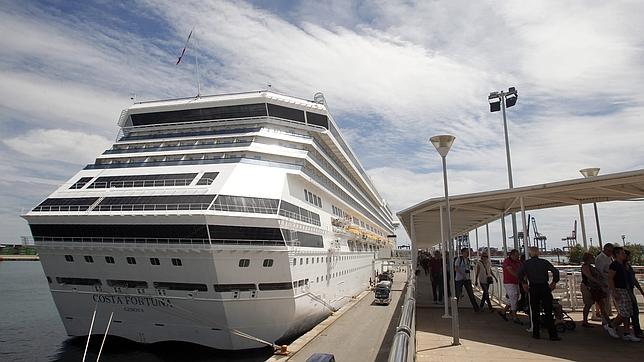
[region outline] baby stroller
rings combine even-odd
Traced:
[[[574,321],[570,315],[563,310],[563,306],[560,304],[559,299],[553,299],[553,312],[554,324],[555,328],[558,333],[563,333],[567,330],[569,331],[573,331],[576,329],[576,325]],[[542,324],[545,328],[545,314],[541,311]]]

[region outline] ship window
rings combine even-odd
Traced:
[[[82,177],[72,185],[69,189],[80,189],[92,179],[94,177]]]
[[[211,209],[222,211],[233,212],[247,212],[252,213],[277,214],[279,201],[275,199],[248,197],[223,195],[219,195],[215,200]]]
[[[310,124],[314,125],[321,126],[328,129],[329,128],[328,123],[328,117],[325,115],[310,112],[306,112],[307,123]]]
[[[320,282],[319,281],[319,277],[316,277],[316,283]]]
[[[150,258],[150,263],[153,265],[160,265],[160,260],[157,258]]]
[[[178,258],[173,258],[171,259],[172,265],[177,266],[182,266],[182,260]]]
[[[126,257],[126,260],[128,264],[136,264],[136,260],[135,257]]]
[[[309,264],[309,259],[307,256],[306,260],[306,264]]]
[[[92,256],[87,255],[85,256],[84,257],[85,261],[88,263],[93,263],[94,261]]]
[[[265,291],[278,290],[291,290],[295,285],[290,282],[277,282],[275,283],[260,283],[259,286],[259,290]]]
[[[164,289],[182,291],[207,291],[207,287],[205,284],[193,283],[185,283],[163,282],[154,282],[153,284],[156,289]]]
[[[300,287],[304,285],[304,280],[301,280],[297,281],[297,286]]]
[[[305,122],[304,117],[305,119],[304,113],[306,112],[296,109],[290,108],[268,103],[267,105],[269,116],[279,118],[290,120],[303,123]]]
[[[309,279],[307,279],[309,278],[305,279],[304,284],[307,285],[309,284]]]
[[[76,285],[102,285],[101,281],[99,279],[83,278],[61,277],[57,277],[56,279],[59,284]]]
[[[180,186],[188,186],[197,175],[197,173],[178,173],[176,174],[156,174],[134,175],[108,176],[102,176],[88,186],[88,189],[105,188],[118,188],[141,187],[157,187]]]
[[[105,197],[94,209],[94,211],[138,211],[145,210],[156,211],[179,210],[206,210],[214,198],[214,195],[174,195],[172,196],[136,196],[114,197]]]
[[[106,263],[113,264],[115,263],[115,261],[113,257],[111,256],[105,256],[105,259]]]
[[[239,267],[249,267],[250,263],[250,260],[248,259],[240,259],[239,262]]]
[[[131,114],[132,126],[186,122],[190,122],[210,120],[227,119],[266,116],[266,105],[263,103],[252,104],[216,107],[191,109],[186,110],[170,111],[154,112],[138,114]],[[278,118],[284,111],[279,109],[274,109]],[[280,107],[288,110],[290,108]]]
[[[97,197],[82,197],[78,198],[49,198],[45,200],[33,209],[32,211],[77,211],[85,211],[89,209],[98,199]]]
[[[107,279],[107,284],[112,287],[133,288],[140,288],[144,289],[148,288],[148,284],[146,281],[126,280],[111,280]]]
[[[253,291],[257,289],[255,284],[216,284],[215,283],[214,288],[216,292],[221,292],[242,291]]]
[[[68,262],[73,262],[74,260],[73,256],[71,255],[65,255],[65,260]]]
[[[297,258],[293,258],[293,266],[297,265]]]
[[[218,176],[219,172],[207,172],[202,175],[202,176],[197,183],[197,185],[211,185],[214,181],[217,176]]]
[[[300,265],[303,265],[303,258],[300,258]]]
[[[264,259],[263,262],[263,267],[272,267],[273,265],[273,261],[274,263],[273,259]]]
[[[307,190],[305,189],[304,188],[305,199],[308,203],[309,200],[309,194]]]

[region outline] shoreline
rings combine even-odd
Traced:
[[[38,255],[0,255],[0,262],[5,261],[39,261],[40,259]]]

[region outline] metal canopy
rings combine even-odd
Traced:
[[[502,215],[521,211],[520,201],[522,197],[526,210],[542,209],[598,202],[628,200],[644,198],[644,169],[639,170],[563,181],[509,189],[498,190],[453,196],[449,197],[452,216],[452,228],[454,236],[463,235],[476,228],[499,219]],[[440,209],[446,205],[444,197],[429,199],[396,213],[408,234],[414,236],[416,248],[428,248],[441,243]],[[412,234],[412,214],[414,231]]]

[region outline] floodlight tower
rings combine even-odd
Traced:
[[[513,182],[511,161],[507,123],[506,113],[506,109],[515,105],[518,98],[518,93],[515,87],[510,87],[507,92],[505,91],[491,92],[488,97],[488,101],[490,106],[490,112],[496,112],[502,109],[505,143],[509,188],[513,189]],[[513,233],[514,249],[519,249],[518,238],[516,215],[512,212],[512,223]],[[506,236],[504,234],[504,241]]]

